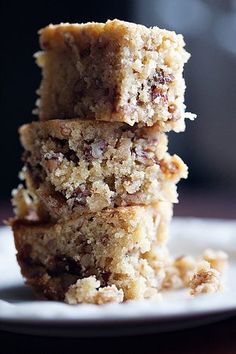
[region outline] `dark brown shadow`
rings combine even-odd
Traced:
[[[14,286],[14,285],[6,287],[2,289],[0,289],[0,300],[8,301],[8,302],[12,303],[20,301],[30,301],[35,300],[35,296],[33,292],[27,285],[23,284],[22,285],[18,285]]]

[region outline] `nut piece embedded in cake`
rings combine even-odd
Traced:
[[[98,303],[121,300],[136,299],[142,299],[156,296],[164,277],[164,270],[161,265],[166,253],[166,246],[169,224],[172,214],[172,204],[162,202],[153,207],[138,206],[112,209],[100,212],[84,214],[64,221],[52,222],[39,222],[16,219],[11,221],[17,250],[17,258],[27,282],[40,294],[48,299],[64,300],[66,295],[66,302],[93,302]],[[91,285],[91,276],[94,276],[95,283]],[[86,286],[88,290],[86,295],[85,290]],[[77,294],[82,289],[83,293]]]
[[[184,131],[185,126],[184,119],[195,117],[185,111],[184,99],[185,83],[183,77],[183,67],[190,55],[184,49],[185,44],[182,35],[156,27],[150,28],[140,25],[117,20],[104,23],[70,24],[49,25],[40,31],[40,44],[43,51],[36,54],[37,62],[42,69],[43,79],[39,90],[38,111],[41,120],[73,118],[87,118],[99,120],[125,122],[131,125],[137,123],[150,126],[159,121],[162,130]]]
[[[177,155],[171,156],[166,152],[167,146],[167,138],[165,134],[160,132],[157,126],[140,128],[136,125],[132,128],[125,123],[95,122],[91,120],[53,120],[45,122],[35,122],[24,126],[20,128],[21,141],[25,150],[23,158],[25,162],[25,167],[22,174],[25,176],[27,189],[39,198],[53,218],[66,217],[75,212],[81,213],[85,211],[94,212],[109,208],[133,205],[146,205],[160,201],[177,202],[176,184],[181,177],[187,177],[187,167]]]

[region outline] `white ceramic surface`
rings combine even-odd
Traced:
[[[74,306],[67,305],[63,303],[36,300],[31,290],[25,286],[15,258],[15,251],[13,239],[10,229],[6,227],[0,228],[0,328],[26,333],[80,336],[99,335],[130,333],[137,333],[170,330],[212,321],[226,314],[236,312],[236,221],[216,220],[188,218],[175,218],[171,226],[170,248],[173,255],[189,254],[194,255],[200,255],[204,249],[208,248],[225,250],[229,255],[229,267],[226,275],[224,292],[211,295],[205,295],[194,298],[190,297],[187,290],[170,291],[163,294],[163,301],[156,303],[150,301],[140,302],[130,302],[122,304],[112,304],[100,306],[86,304]]]

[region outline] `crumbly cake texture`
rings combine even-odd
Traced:
[[[228,256],[225,252],[218,250],[206,249],[203,254],[196,258],[188,255],[178,257],[173,260],[170,256],[166,263],[165,276],[162,285],[163,289],[177,289],[185,287],[190,289],[190,294],[194,296],[204,293],[212,293],[224,289],[224,280],[223,276],[227,265]]]
[[[201,261],[197,266],[192,277],[191,278],[189,282],[189,286],[191,290],[190,294],[194,296],[201,294],[214,293],[223,289],[223,285],[221,277],[221,273],[217,270],[211,267],[210,263],[206,261]]]
[[[92,245],[99,260],[106,256],[106,251],[110,254],[103,237],[99,235],[109,232],[111,243],[115,235],[122,235],[124,242],[127,233],[131,241],[127,241],[125,251],[129,245],[134,245],[134,230],[137,225],[137,235],[142,236],[144,241],[154,222],[150,217],[154,209],[150,207],[133,207],[119,208],[101,212],[88,214],[73,220],[55,223],[52,222],[36,196],[29,195],[23,187],[19,187],[14,193],[13,204],[15,208],[16,218],[10,222],[13,228],[19,263],[23,274],[26,278],[28,283],[42,296],[50,299],[63,300],[71,304],[84,302],[99,304],[111,302],[120,302],[125,299],[158,298],[158,291],[183,288],[188,288],[192,296],[208,293],[216,292],[224,288],[224,280],[223,276],[227,263],[228,256],[225,252],[208,249],[199,257],[181,256],[174,259],[170,256],[166,247],[168,232],[168,225],[171,218],[170,211],[170,204],[163,202],[157,207],[159,222],[154,241],[149,237],[146,244],[150,246],[148,251],[135,256],[128,250],[129,259],[120,253],[117,259],[114,251],[117,247],[116,238],[112,245],[114,260],[112,264],[112,270],[117,269],[113,265],[119,264],[119,260],[124,259],[124,269],[129,263],[128,271],[136,269],[137,278],[129,277],[120,278],[113,275],[104,284],[104,268],[99,267],[94,273],[86,270],[86,266],[90,266],[91,252],[91,243],[86,241],[84,234],[94,236],[96,246]],[[109,213],[116,213],[115,222],[109,217]],[[93,226],[89,226],[91,221],[88,215],[93,215]],[[141,247],[141,242],[137,242],[135,247]],[[143,225],[142,220],[146,220],[147,228]],[[146,231],[139,229],[138,222]],[[83,266],[83,272],[81,272],[80,260]],[[78,228],[77,225],[82,223],[82,227]],[[96,221],[99,217],[100,224]]]
[[[71,285],[65,295],[65,302],[69,304],[76,304],[85,302],[86,303],[99,304],[103,304],[113,302],[123,302],[124,294],[122,290],[118,290],[115,285],[110,286],[100,287],[100,281],[96,280],[96,276],[91,276],[86,278],[78,280],[75,284]]]
[[[223,251],[206,250],[201,257],[183,256],[172,259],[166,247],[169,221],[171,217],[170,205],[161,202],[156,211],[149,207],[133,207],[119,208],[98,213],[84,215],[78,219],[55,223],[50,222],[46,223],[38,220],[16,219],[11,221],[17,252],[17,257],[23,276],[40,297],[56,300],[63,300],[70,304],[86,303],[101,304],[129,300],[152,299],[159,300],[161,295],[159,291],[183,288],[188,288],[192,296],[220,291],[224,288],[224,280],[223,276],[228,256]],[[29,211],[28,215],[32,215]]]
[[[228,258],[228,254],[221,250],[217,250],[217,251],[210,249],[206,249],[203,254],[202,259],[203,257],[203,260],[208,262],[212,268],[216,269],[218,272],[223,273],[225,270],[227,266]]]
[[[152,125],[158,121],[163,130],[183,131],[185,127],[184,118],[191,118],[195,116],[185,112],[184,98],[185,84],[183,77],[183,67],[190,55],[184,49],[185,44],[182,35],[156,27],[150,28],[140,25],[117,20],[109,21],[105,23],[67,24],[49,25],[40,31],[40,44],[43,51],[36,54],[37,63],[42,69],[43,79],[38,93],[40,97],[37,103],[40,120],[74,118],[89,118],[98,120],[126,122],[131,125],[138,123],[145,125]]]
[[[159,201],[178,202],[176,184],[181,178],[187,178],[187,167],[177,155],[170,156],[167,152],[167,139],[166,134],[160,132],[157,126],[140,128],[136,125],[131,127],[124,123],[97,122],[86,120],[53,120],[45,122],[35,122],[20,127],[20,135],[22,144],[25,149],[24,157],[25,165],[22,175],[25,180],[29,191],[35,193],[54,218],[66,217],[73,212],[81,213],[87,211],[95,212],[108,208],[133,205],[148,205]]]
[[[124,300],[152,298],[156,296],[164,278],[164,264],[168,256],[166,246],[169,224],[172,214],[172,204],[163,202],[154,207],[148,206],[138,206],[118,208],[95,213],[87,213],[73,219],[49,223],[16,218],[11,221],[17,252],[17,258],[27,282],[40,294],[46,298],[58,300],[65,300],[70,303],[77,302],[103,303],[113,301],[120,302]]]

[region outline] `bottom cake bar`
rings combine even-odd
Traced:
[[[63,300],[69,303],[104,303],[113,301],[120,302],[124,300],[151,298],[156,296],[164,278],[164,265],[167,254],[166,244],[169,224],[172,214],[172,204],[165,202],[161,202],[154,206],[140,206],[122,207],[95,213],[89,213],[59,222],[42,222],[16,218],[11,221],[17,252],[17,257],[23,275],[26,279],[28,284],[41,296],[48,299]]]

